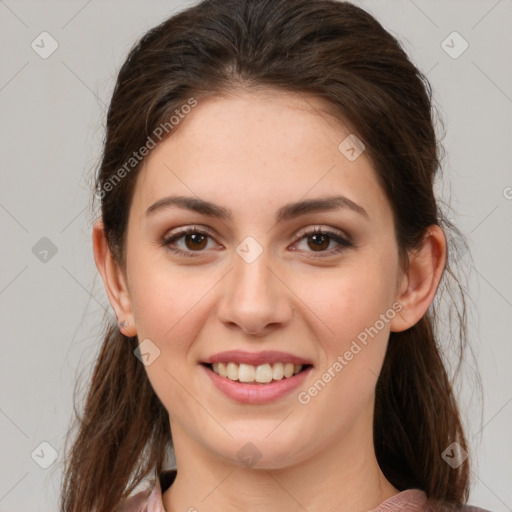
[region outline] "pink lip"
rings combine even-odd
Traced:
[[[202,369],[212,380],[216,387],[228,397],[240,403],[253,404],[265,404],[279,399],[294,390],[302,384],[313,367],[309,367],[297,374],[289,378],[283,378],[282,380],[267,384],[253,384],[241,383],[219,375],[215,373],[212,369],[204,365],[199,365]]]
[[[256,366],[267,363],[271,364],[280,362],[285,363],[301,364],[303,365],[312,364],[310,361],[292,354],[278,351],[264,351],[256,353],[252,353],[238,350],[231,350],[215,354],[201,362],[210,364],[220,362],[234,362],[238,364],[242,363]]]

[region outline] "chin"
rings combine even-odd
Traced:
[[[303,447],[299,446],[298,439],[284,435],[280,436],[275,432],[266,440],[270,430],[266,429],[265,432],[255,432],[253,436],[248,436],[238,437],[229,440],[223,450],[219,454],[219,446],[213,448],[219,455],[242,468],[261,470],[273,470],[284,469],[300,463],[304,460],[304,451],[307,447]],[[304,442],[303,436],[300,443]]]

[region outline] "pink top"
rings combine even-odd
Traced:
[[[118,508],[118,512],[166,512],[162,500],[162,480],[164,487],[164,492],[170,486],[176,475],[176,470],[163,472],[158,480],[152,483],[144,490],[129,498],[124,505]],[[427,509],[427,500],[426,495],[422,490],[416,489],[407,489],[389,498],[373,509],[368,512],[395,512],[399,511],[408,512],[426,512],[433,509]],[[461,510],[465,512],[490,512],[483,509],[471,506],[465,506]]]

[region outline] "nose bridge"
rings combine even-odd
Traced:
[[[280,282],[274,274],[269,250],[263,248],[253,237],[247,237],[237,248],[233,258],[233,270],[229,275],[221,302],[220,313],[222,321],[232,324],[234,323],[247,332],[256,333],[263,331],[268,324],[282,323],[285,319],[285,312],[283,291],[280,286]]]
[[[233,287],[232,293],[246,299],[262,299],[264,294],[267,300],[270,298],[272,285],[270,282],[272,278],[272,274],[269,267],[270,262],[267,253],[269,251],[263,251],[260,255],[253,259],[246,259],[239,254],[234,259]]]

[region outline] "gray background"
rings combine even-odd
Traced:
[[[0,277],[0,298],[3,356],[0,362],[0,511],[56,510],[62,465],[63,442],[72,414],[72,392],[79,371],[86,377],[100,343],[99,326],[108,303],[94,265],[91,246],[90,182],[100,154],[106,110],[117,72],[133,42],[148,29],[190,3],[174,1],[46,1],[0,0],[0,125],[1,149],[0,226],[2,234]],[[359,1],[401,40],[413,60],[427,74],[433,86],[436,104],[446,124],[445,180],[439,188],[454,209],[453,218],[470,240],[474,264],[468,266],[472,297],[471,336],[475,358],[469,361],[460,392],[467,430],[477,462],[470,502],[497,512],[512,511],[512,445],[510,438],[512,419],[512,346],[510,333],[512,326],[512,249],[511,234],[512,182],[510,145],[512,141],[512,4],[511,0],[453,1]],[[473,368],[477,363],[485,389],[483,406],[477,399]],[[30,46],[33,40],[41,53],[52,48],[45,30],[58,44],[56,51],[44,59]],[[464,43],[451,32],[457,31],[470,46],[456,59],[445,51],[458,52]],[[53,449],[57,458],[51,465]]]

